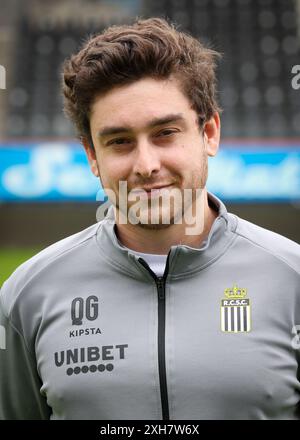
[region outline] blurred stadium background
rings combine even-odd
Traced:
[[[42,248],[91,224],[96,221],[96,209],[99,204],[99,184],[89,171],[85,157],[75,136],[73,128],[63,114],[60,87],[61,64],[65,58],[78,49],[87,36],[111,24],[128,23],[135,17],[163,16],[172,19],[184,30],[188,31],[224,54],[219,69],[219,93],[222,109],[222,140],[220,155],[211,161],[208,188],[225,201],[230,211],[258,224],[300,242],[300,94],[296,75],[300,70],[300,4],[298,0],[28,0],[1,0],[0,31],[0,147],[0,285],[15,267]]]

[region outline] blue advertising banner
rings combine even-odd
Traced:
[[[43,142],[45,143],[11,144],[0,144],[0,201],[94,201],[103,199],[99,181],[91,172],[83,148],[77,143]],[[217,157],[209,159],[209,170],[208,189],[224,200],[241,202],[264,201],[268,202],[277,201],[300,201],[300,146],[286,146],[282,147],[262,144],[253,146],[247,145],[233,145],[227,144],[221,147]]]
[[[99,181],[90,171],[86,157],[82,147],[76,143],[45,143],[41,144],[29,144],[25,146],[12,145],[0,147],[0,200],[15,201],[56,201],[63,200],[86,201],[95,201],[97,192],[100,187]]]
[[[224,200],[240,202],[279,201],[300,201],[300,147],[281,148],[277,147],[273,148],[265,145],[257,146],[251,148],[249,145],[231,148],[227,144],[225,148],[221,149],[216,157],[209,159],[209,176],[207,186],[209,190],[220,196]]]

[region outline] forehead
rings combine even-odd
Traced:
[[[155,118],[161,118],[171,113],[182,113],[187,119],[190,115],[194,117],[195,113],[192,109],[189,101],[181,90],[179,83],[176,79],[171,79],[161,80],[150,78],[145,78],[130,84],[114,88],[105,94],[96,98],[91,108],[91,115],[90,122],[92,127],[99,129],[104,126],[125,125],[144,126],[149,121]]]

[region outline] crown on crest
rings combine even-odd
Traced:
[[[224,291],[224,295],[228,298],[244,298],[247,294],[247,289],[244,288],[240,288],[236,285],[235,285],[231,288],[226,288]]]

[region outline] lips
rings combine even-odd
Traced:
[[[132,191],[133,193],[147,191],[145,192],[150,192],[156,190],[160,190],[168,187],[172,185],[170,184],[166,184],[164,185],[157,185],[150,187],[146,187],[134,189]]]
[[[169,188],[173,184],[169,184],[165,185],[157,185],[150,187],[146,187],[134,189],[131,192],[131,194],[138,196],[142,199],[143,198],[155,197],[155,196],[159,195],[162,190]],[[144,193],[146,192],[147,194]]]

